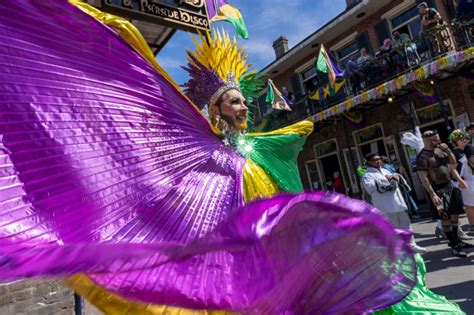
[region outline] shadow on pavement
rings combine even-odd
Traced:
[[[465,282],[442,287],[432,288],[431,290],[436,293],[444,296],[451,301],[455,301],[466,314],[470,315],[474,314],[474,281],[469,281]]]

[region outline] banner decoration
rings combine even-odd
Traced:
[[[316,61],[316,70],[319,72],[324,73],[328,75],[329,82],[331,86],[334,86],[336,81],[338,77],[344,77],[346,71],[341,71],[333,61],[332,61],[323,44],[321,44],[320,51],[318,57]]]
[[[285,99],[282,94],[275,86],[272,80],[268,79],[267,91],[265,100],[267,104],[271,104],[272,108],[279,110],[281,110],[292,111],[292,110]]]
[[[357,124],[359,124],[363,122],[364,118],[363,114],[360,111],[356,110],[350,110],[343,113],[344,117],[351,122]]]
[[[419,115],[420,123],[431,122],[440,118],[443,114],[439,106],[437,105],[433,105],[418,111],[417,113],[418,117]]]
[[[349,110],[353,107],[362,103],[382,98],[389,93],[393,93],[412,83],[416,83],[417,81],[424,82],[426,78],[437,74],[441,71],[454,65],[470,60],[474,58],[474,47],[471,47],[463,51],[454,52],[439,58],[426,65],[420,67],[413,71],[401,75],[393,80],[381,84],[368,91],[362,93],[344,101],[330,108],[313,115],[313,120],[317,122],[335,115],[339,115]],[[419,87],[414,87],[425,97],[431,97],[431,91],[425,86],[417,83]],[[322,94],[317,91],[309,98],[315,100],[319,100]]]
[[[308,98],[316,101],[320,101],[327,98],[329,96],[335,95],[339,92],[346,82],[346,79],[343,80],[338,82],[335,82],[334,86],[333,93],[331,93],[331,88],[329,84],[320,87]]]
[[[428,82],[424,81],[416,81],[412,83],[414,87],[415,88],[419,95],[421,95],[428,104],[432,104],[437,102],[438,101],[436,96],[435,93],[434,85],[433,85]]]
[[[207,0],[208,17],[211,22],[225,21],[231,23],[234,27],[238,36],[244,39],[248,39],[248,31],[245,23],[239,9],[229,4],[224,0]]]

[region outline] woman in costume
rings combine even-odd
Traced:
[[[2,176],[0,184],[1,210],[0,279],[5,282],[30,277],[70,277],[66,282],[107,314],[202,314],[218,312],[233,312],[263,314],[328,314],[361,313],[380,309],[397,302],[409,293],[415,282],[415,264],[408,245],[408,236],[395,231],[377,211],[364,203],[337,195],[324,193],[282,195],[266,199],[280,192],[300,193],[302,189],[296,165],[296,157],[312,127],[308,121],[265,134],[245,134],[247,108],[243,91],[256,91],[255,74],[249,73],[243,52],[224,35],[204,41],[190,57],[188,69],[195,74],[187,86],[188,98],[158,65],[139,34],[127,21],[101,12],[82,3],[56,0],[31,1],[1,3],[0,30],[0,90],[0,121]],[[198,107],[208,104],[211,124],[204,118]]]
[[[469,157],[469,160],[465,153],[465,149],[469,144],[470,138],[468,133],[459,129],[455,129],[449,136],[449,141],[453,144],[453,149],[452,151],[456,158],[457,162],[457,170],[462,179],[465,181],[467,188],[463,189],[460,188],[465,209],[470,227],[474,226],[474,178],[473,174],[474,164],[474,157]],[[458,182],[453,181],[453,185],[459,188]]]

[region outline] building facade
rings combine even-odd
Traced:
[[[348,195],[361,196],[361,190],[356,171],[358,166],[364,163],[364,155],[370,152],[377,152],[388,157],[392,162],[401,162],[418,200],[425,200],[424,191],[415,173],[414,164],[416,152],[400,143],[401,135],[419,125],[421,130],[436,129],[447,142],[448,124],[450,129],[464,126],[474,119],[474,81],[470,78],[471,60],[464,59],[449,69],[424,78],[436,98],[425,96],[410,83],[376,98],[366,96],[389,81],[419,73],[425,64],[425,70],[432,62],[436,66],[443,57],[457,52],[462,56],[471,49],[469,30],[460,24],[453,24],[442,30],[451,29],[444,38],[446,49],[434,51],[432,43],[425,44],[420,39],[422,28],[417,6],[421,1],[410,0],[378,1],[365,0],[360,1],[347,1],[347,9],[331,21],[289,50],[277,53],[275,61],[263,69],[278,87],[285,87],[293,92],[295,98],[292,114],[281,113],[272,117],[275,124],[271,129],[306,118],[315,120],[315,131],[308,139],[299,159],[300,172],[305,188],[309,190],[330,190],[334,172],[342,173]],[[380,51],[385,39],[393,40],[393,31],[408,35],[415,47],[420,59],[411,65],[405,57],[403,69],[395,69],[388,75],[374,75],[378,78],[362,86],[360,90],[353,90],[349,78],[339,94],[315,101],[308,98],[317,91],[320,81],[314,65],[322,43],[337,63],[344,69],[349,59],[357,60],[363,47],[374,57],[374,62],[381,62]],[[450,22],[455,15],[455,2],[447,0],[426,1],[440,13],[446,23]],[[321,115],[322,111],[352,104],[352,99],[356,100],[350,110],[341,114]],[[274,43],[274,47],[279,45],[279,39]],[[260,107],[267,106],[260,101]]]

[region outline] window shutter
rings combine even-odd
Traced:
[[[373,54],[372,46],[371,46],[368,34],[368,32],[367,31],[357,35],[356,39],[357,45],[358,43],[359,50],[363,48],[367,48],[366,49],[369,54]]]
[[[377,38],[379,47],[383,45],[383,41],[388,38],[391,39],[390,29],[388,23],[389,22],[385,19],[383,19],[383,20],[374,26],[374,28]]]

